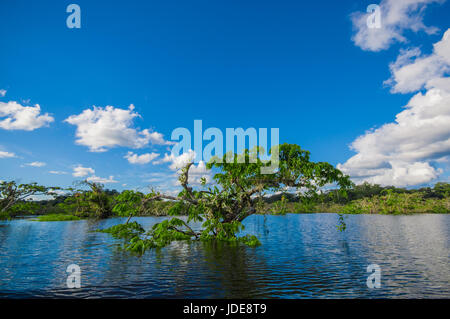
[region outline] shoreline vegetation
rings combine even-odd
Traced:
[[[333,189],[312,197],[300,196],[290,193],[282,193],[264,197],[261,203],[257,208],[256,214],[283,215],[289,213],[301,214],[314,213],[361,214],[389,214],[402,215],[428,213],[445,214],[450,212],[450,183],[438,183],[432,187],[416,189],[409,189],[390,187],[384,187],[374,184],[366,183],[354,186],[347,191],[347,197],[340,197],[338,191]],[[9,219],[20,218],[26,215],[36,216],[35,221],[70,221],[91,218],[99,218],[97,214],[92,214],[91,207],[84,202],[88,197],[90,190],[84,190],[83,195],[77,194],[58,195],[53,199],[19,203],[12,215],[0,214],[0,219]],[[139,217],[152,216],[170,216],[170,212],[177,203],[167,200],[149,202],[143,210],[136,211],[134,215]],[[130,190],[120,193],[115,190],[102,190],[105,205],[114,207],[118,199],[125,196],[122,200],[132,201]],[[122,217],[111,207],[112,213],[108,217]]]
[[[450,213],[450,184],[440,182],[431,187],[416,189],[397,188],[393,186],[385,187],[375,184],[364,183],[353,187],[347,190],[347,197],[339,197],[339,192],[335,190],[329,190],[315,197],[301,197],[290,194],[280,194],[272,196],[267,200],[268,204],[262,209],[269,211],[273,214],[296,213],[327,213],[350,214],[385,214],[402,215],[426,213],[432,213],[443,214]]]
[[[283,215],[288,213],[336,212],[339,216],[337,230],[341,232],[347,230],[343,214],[403,214],[426,213],[448,213],[450,206],[450,183],[436,183],[433,188],[407,189],[367,184],[355,185],[349,177],[327,162],[314,162],[310,160],[310,153],[293,144],[282,144],[270,148],[269,154],[276,154],[274,162],[262,160],[263,149],[244,150],[242,154],[227,153],[221,158],[213,157],[205,167],[214,173],[213,183],[209,184],[204,176],[200,180],[200,185],[194,187],[189,178],[190,170],[194,164],[192,160],[180,166],[178,180],[182,189],[178,195],[166,194],[153,189],[148,193],[131,190],[118,191],[105,189],[104,185],[86,180],[76,183],[73,188],[48,187],[36,184],[18,184],[13,181],[0,183],[0,218],[7,219],[27,215],[40,215],[37,221],[64,221],[84,218],[105,219],[111,217],[127,217],[126,222],[104,229],[97,230],[124,240],[123,249],[142,255],[147,250],[165,247],[174,241],[226,242],[254,247],[262,244],[255,235],[241,235],[245,227],[242,221],[254,214],[264,214]],[[139,222],[130,220],[138,216],[170,216],[146,230]],[[30,200],[41,195],[53,198],[45,201]],[[195,230],[188,224],[192,221],[201,223],[201,227]],[[330,185],[336,185],[334,189],[326,189]]]
[[[40,222],[53,221],[68,221],[81,220],[82,218],[73,215],[67,214],[49,214],[45,215],[39,215],[35,220]]]

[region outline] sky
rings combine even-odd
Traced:
[[[450,39],[450,1],[437,0],[325,1],[233,1],[180,1],[45,1],[1,0],[0,6],[0,180],[13,180],[57,186],[70,186],[74,181],[84,179],[104,183],[107,188],[120,190],[129,188],[142,189],[151,186],[164,191],[176,191],[176,166],[182,159],[170,155],[172,131],[182,126],[193,132],[194,120],[202,120],[203,129],[215,127],[225,132],[226,128],[278,128],[280,143],[294,143],[311,152],[312,160],[329,162],[351,176],[356,183],[367,182],[404,187],[417,187],[449,180],[450,138]],[[81,10],[80,28],[68,28],[66,6],[76,3]],[[378,4],[380,28],[369,28],[367,8],[371,4]],[[202,162],[194,167],[194,177],[209,176]]]

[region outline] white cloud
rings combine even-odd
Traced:
[[[95,172],[95,170],[89,167],[84,167],[80,165],[79,165],[73,169],[73,171],[72,175],[75,177],[82,177],[86,176],[90,174],[94,174]]]
[[[386,49],[396,42],[405,42],[407,41],[404,35],[405,31],[409,30],[414,32],[423,31],[430,35],[437,32],[437,28],[425,26],[423,22],[423,12],[429,4],[436,3],[441,3],[446,0],[382,0],[379,5],[381,16],[381,28],[369,28],[367,24],[367,19],[374,13],[360,12],[355,12],[351,16],[355,33],[352,38],[355,44],[365,50],[374,51],[378,51]]]
[[[427,56],[423,56],[416,50],[402,52],[396,62],[391,65],[392,77],[387,83],[391,85],[394,92],[412,92],[425,88],[426,92],[416,93],[410,100],[403,111],[397,114],[395,122],[386,124],[375,130],[368,131],[353,142],[351,148],[358,153],[350,158],[346,163],[337,165],[339,169],[353,177],[356,182],[366,181],[385,185],[406,186],[421,184],[429,182],[437,178],[443,171],[434,167],[436,163],[447,163],[450,155],[450,79],[446,74],[450,67],[450,28],[440,41],[434,45],[433,53]],[[440,68],[436,68],[436,64],[440,64]]]
[[[47,113],[41,115],[41,107],[37,104],[34,106],[24,106],[14,101],[11,101],[6,103],[0,101],[0,128],[7,130],[20,130],[31,131],[44,126],[48,126],[52,122],[54,121],[54,118]]]
[[[450,33],[448,30],[444,35],[443,39],[433,46],[433,53],[426,56],[422,56],[420,49],[416,48],[407,50],[402,50],[399,56],[395,62],[390,64],[390,69],[393,76],[384,83],[392,86],[392,92],[397,93],[408,93],[420,90],[425,87],[434,87],[437,80],[441,81],[450,70]]]
[[[134,105],[130,105],[128,109],[121,109],[108,106],[104,108],[94,106],[93,109],[86,109],[81,114],[68,117],[65,121],[73,125],[77,126],[76,133],[76,144],[88,146],[91,152],[102,152],[106,151],[110,148],[121,146],[138,149],[147,146],[150,142],[154,144],[169,144],[163,140],[162,134],[145,129],[140,131],[133,127],[133,119],[141,116],[134,110]]]
[[[24,164],[27,166],[34,167],[41,167],[46,166],[46,163],[37,161],[33,162]]]
[[[86,180],[90,182],[105,184],[112,183],[116,183],[119,181],[114,180],[114,176],[109,176],[109,178],[108,179],[99,177],[94,175],[89,177]]]
[[[15,154],[11,152],[4,151],[0,151],[0,158],[12,158],[16,157],[16,154]]]
[[[164,135],[158,132],[153,132],[149,134],[150,141],[152,144],[161,145],[171,145],[175,144],[175,142],[169,141],[165,141],[163,136]]]
[[[0,97],[4,97],[6,95],[7,91],[4,89],[0,89]]]
[[[129,163],[134,164],[146,164],[153,160],[154,159],[160,155],[156,153],[148,153],[140,155],[136,154],[133,153],[133,152],[129,152],[123,157],[127,159]]]
[[[75,177],[84,177],[90,175],[92,175],[86,178],[87,181],[92,182],[104,184],[112,183],[116,183],[119,181],[114,180],[114,176],[109,176],[109,178],[105,178],[99,177],[95,175],[95,170],[89,167],[84,167],[80,165],[79,165],[73,169],[73,171],[72,175]]]
[[[59,175],[63,175],[68,174],[67,172],[63,171],[55,171],[53,170],[48,172],[51,174]]]

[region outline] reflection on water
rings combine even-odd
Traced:
[[[351,215],[346,217],[347,231],[341,233],[336,230],[337,218],[336,214],[315,214],[291,215],[283,216],[252,216],[245,221],[247,233],[257,234],[263,245],[256,248],[207,243],[176,243],[160,250],[151,251],[139,258],[119,249],[120,240],[113,239],[108,234],[91,232],[98,228],[106,228],[124,220],[110,219],[102,221],[38,222],[23,219],[0,223],[0,297],[59,297],[214,298],[450,298],[450,215],[383,216],[379,215]],[[66,289],[67,266],[74,263],[81,267],[81,289]],[[369,289],[366,285],[368,264],[378,264],[381,268],[381,289]],[[166,217],[147,217],[136,219],[148,228]]]

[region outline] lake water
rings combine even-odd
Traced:
[[[346,216],[347,229],[343,234],[336,230],[337,214],[289,214],[285,216],[252,216],[245,220],[246,232],[259,236],[262,245],[256,248],[198,243],[175,243],[158,251],[150,251],[140,258],[118,249],[121,241],[112,238],[107,234],[92,231],[98,228],[105,228],[123,221],[117,218],[100,221],[37,222],[29,220],[17,220],[0,223],[0,297],[61,297],[94,298],[102,297],[123,298],[423,298],[450,298],[450,215],[420,215],[408,216],[354,215]],[[81,289],[68,289],[66,267],[75,263],[81,267]],[[367,267],[372,263],[381,267],[381,288],[367,288]],[[135,218],[147,228],[163,219],[155,217]]]

